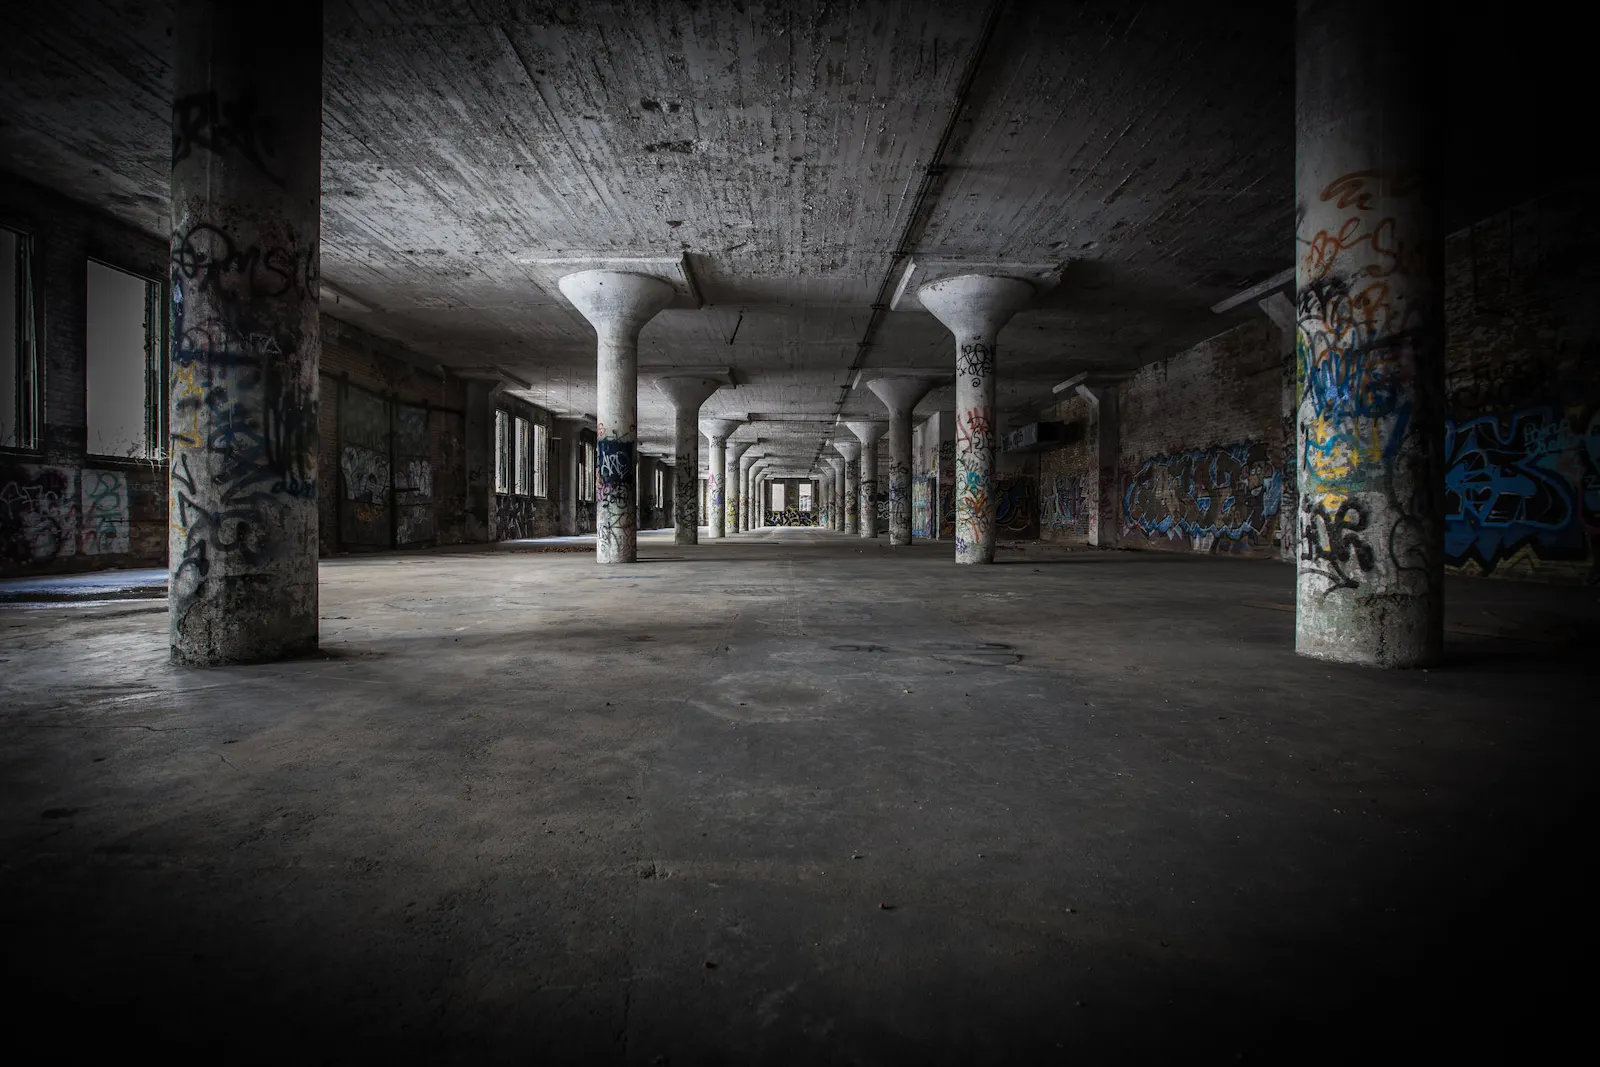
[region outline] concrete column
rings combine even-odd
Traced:
[[[891,545],[908,545],[912,543],[912,503],[911,499],[912,445],[912,413],[915,407],[938,382],[930,378],[906,377],[879,378],[866,384],[888,410],[890,455],[889,474],[889,532]]]
[[[824,453],[822,459],[829,467],[832,476],[829,480],[829,528],[843,533],[844,527],[843,501],[844,497],[844,459],[835,453]]]
[[[739,420],[717,419],[701,420],[701,430],[710,442],[706,481],[706,505],[708,533],[710,539],[725,538],[727,531],[725,505],[725,471],[727,464],[727,438],[740,424]]]
[[[1080,383],[1076,388],[1077,393],[1089,402],[1095,416],[1091,443],[1091,460],[1096,472],[1095,486],[1089,494],[1088,541],[1091,545],[1110,548],[1118,546],[1120,539],[1119,504],[1120,431],[1117,386],[1111,383],[1097,384]]]
[[[739,459],[738,473],[740,488],[740,495],[738,504],[739,518],[739,530],[746,533],[753,527],[752,517],[753,513],[751,485],[751,469],[762,456],[752,450],[742,454]]]
[[[1439,215],[1438,77],[1429,49],[1416,47],[1432,33],[1426,5],[1387,4],[1372,0],[1313,3],[1301,0],[1297,22],[1296,149],[1299,555],[1297,562],[1296,651],[1316,658],[1389,667],[1424,666],[1438,662],[1442,650],[1443,560],[1443,241]]]
[[[729,439],[726,448],[724,476],[725,482],[725,529],[728,534],[738,533],[741,529],[740,521],[741,483],[740,476],[741,460],[754,443],[753,441],[734,441]]]
[[[600,563],[630,563],[637,559],[637,509],[635,504],[638,336],[643,327],[675,298],[673,287],[661,279],[641,274],[593,269],[561,277],[559,289],[597,331],[596,560]]]
[[[860,443],[853,438],[835,440],[833,444],[844,460],[843,513],[843,533],[860,534],[859,485],[859,464],[861,449]]]
[[[919,288],[919,300],[954,334],[956,350],[956,440],[957,500],[956,563],[992,563],[994,555],[996,500],[993,493],[998,439],[995,417],[997,335],[1006,322],[1030,300],[1034,290],[1028,282],[1008,277],[970,274],[936,280]]]
[[[845,424],[860,443],[860,454],[858,492],[859,535],[866,538],[875,538],[879,534],[877,509],[878,477],[878,441],[885,427],[882,423],[863,420],[850,422]]]
[[[313,652],[318,644],[318,474],[319,260],[321,163],[322,5],[314,0],[262,5],[183,0],[175,17],[172,171],[169,529],[169,630],[172,659],[185,665],[204,666],[277,660]]]
[[[466,538],[469,542],[485,542],[494,540],[494,402],[500,388],[498,383],[469,379],[465,384],[464,443],[466,474],[466,499],[465,516]]]
[[[699,446],[700,434],[698,426],[699,411],[704,403],[723,383],[713,379],[697,376],[671,376],[655,379],[654,387],[673,403],[675,412],[675,465],[673,471],[673,500],[674,544],[691,545],[698,543],[698,494]]]

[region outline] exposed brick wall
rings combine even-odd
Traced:
[[[1583,198],[1574,193],[1548,196],[1490,217],[1448,238],[1446,253],[1446,565],[1457,573],[1553,581],[1600,582],[1600,300],[1600,226]]]
[[[34,276],[44,415],[38,449],[0,449],[0,575],[162,564],[165,559],[167,534],[166,467],[158,462],[86,455],[86,309],[88,260],[92,258],[152,279],[166,278],[167,245],[45,189],[10,177],[0,177],[0,223],[31,235],[35,249]]]
[[[1091,512],[1089,504],[1094,491],[1096,471],[1091,443],[1095,414],[1092,404],[1075,394],[1043,411],[1042,420],[1063,423],[1065,440],[1062,447],[1047,450],[1039,454],[1039,515],[1041,540],[1075,543],[1088,543]]]
[[[1280,332],[1263,315],[1209,339],[1173,357],[1144,366],[1119,391],[1121,434],[1118,516],[1123,547],[1263,555],[1279,555],[1284,522],[1294,514],[1284,491],[1293,483],[1293,438],[1284,409],[1285,363]]]

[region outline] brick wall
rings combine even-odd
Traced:
[[[1293,437],[1284,409],[1285,361],[1280,332],[1263,315],[1209,339],[1169,359],[1146,365],[1120,388],[1118,400],[1121,421],[1118,506],[1119,531],[1123,547],[1279,556],[1285,521],[1292,521]]]
[[[1092,405],[1084,398],[1075,394],[1044,411],[1041,419],[1064,424],[1065,441],[1062,447],[1046,450],[1039,454],[1039,484],[1038,488],[1040,536],[1042,540],[1084,543],[1088,542],[1091,513],[1089,505],[1094,489],[1096,474],[1091,446],[1094,414]]]

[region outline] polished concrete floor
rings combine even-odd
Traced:
[[[322,565],[323,656],[276,665],[191,672],[167,664],[165,609],[136,578],[122,601],[95,587],[68,604],[0,584],[0,899],[13,1035],[48,1012],[61,1055],[158,1049],[211,1062],[841,1063],[1360,1062],[1502,1048],[1529,1062],[1582,1025],[1590,1006],[1592,834],[1597,590],[1452,581],[1446,667],[1393,675],[1294,657],[1291,569],[1283,564],[1148,554],[1006,550],[995,567],[956,568],[948,544],[899,550],[823,531],[765,531],[684,549],[649,534],[637,566],[598,567],[587,555],[499,550],[329,560]]]

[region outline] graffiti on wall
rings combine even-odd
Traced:
[[[934,504],[939,517],[939,539],[950,540],[955,537],[956,513],[956,494],[955,441],[944,441],[939,445],[937,475],[937,498]]]
[[[1037,537],[1039,530],[1039,521],[1036,492],[1034,479],[1027,476],[1013,476],[998,479],[996,485],[996,528],[1011,537],[1020,538]]]
[[[1145,461],[1124,491],[1124,536],[1142,534],[1148,541],[1160,541],[1201,552],[1232,552],[1270,546],[1278,530],[1283,496],[1283,474],[1265,445],[1247,442],[1229,446],[1153,457]]]
[[[914,479],[912,489],[912,532],[915,537],[930,538],[936,535],[932,524],[934,500],[937,489],[937,480],[935,475],[919,474]]]
[[[120,554],[130,552],[129,498],[126,475],[121,472],[85,469],[79,474],[80,492],[80,547],[85,555]]]
[[[1600,535],[1600,408],[1585,419],[1581,408],[1563,412],[1550,406],[1535,406],[1506,415],[1491,414],[1445,425],[1445,557],[1447,565],[1493,575],[1497,568],[1517,565],[1536,571],[1541,563],[1593,563],[1595,538]]]
[[[766,510],[766,525],[788,527],[817,525],[816,514],[811,508],[803,510],[795,506],[789,506],[781,510],[771,509]]]
[[[78,554],[93,555],[125,554],[131,551],[129,492],[124,472],[89,469],[78,471],[64,467],[20,465],[0,473],[0,563],[23,564],[44,563]]]
[[[1087,510],[1082,477],[1078,475],[1054,474],[1048,483],[1040,487],[1039,514],[1041,529],[1059,533],[1082,532],[1087,519]]]

